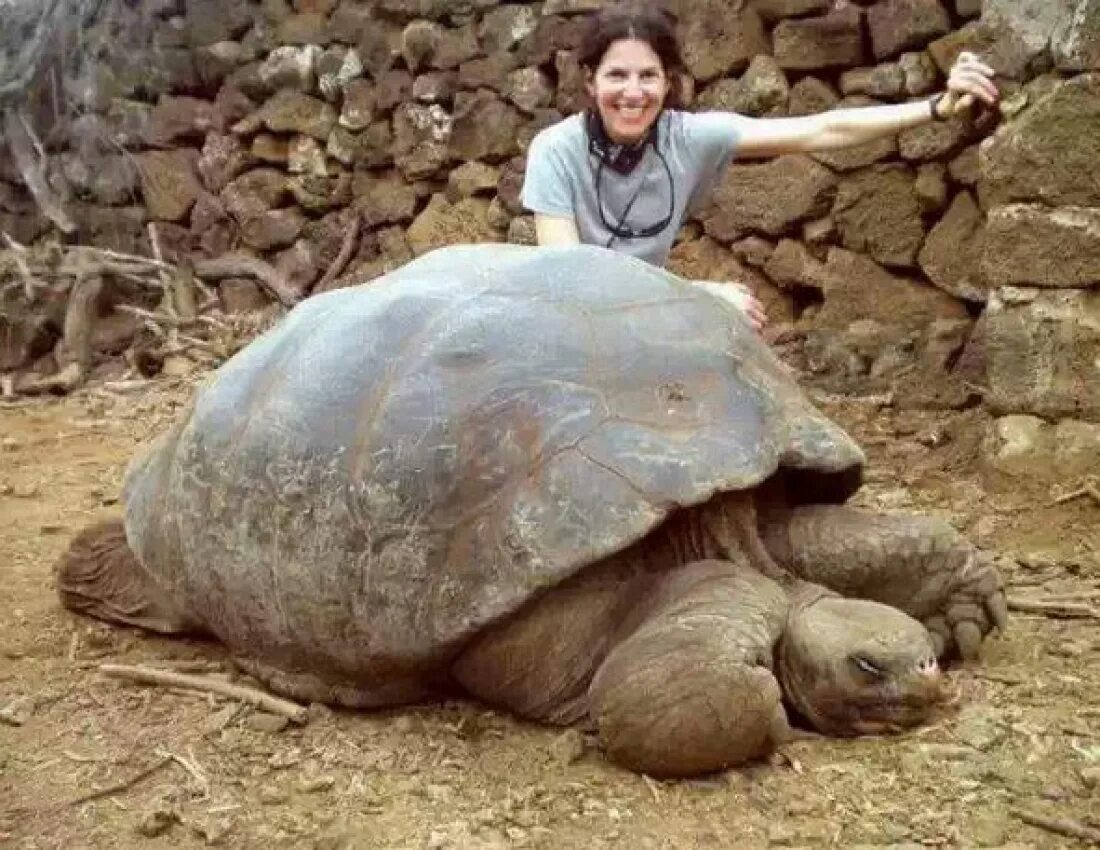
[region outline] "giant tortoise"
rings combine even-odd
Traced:
[[[843,735],[898,729],[924,720],[944,690],[937,655],[975,655],[985,634],[1004,623],[1006,605],[995,563],[940,521],[863,513],[842,504],[859,486],[864,456],[851,438],[814,407],[782,364],[733,306],[669,273],[597,247],[543,249],[496,245],[442,248],[372,283],[312,297],[220,368],[198,393],[180,422],[130,465],[124,487],[125,518],[78,534],[58,571],[63,604],[103,619],[163,631],[208,633],[225,643],[245,669],[282,695],[349,706],[378,707],[464,693],[542,722],[592,724],[613,760],[658,775],[690,775],[759,757],[785,736],[788,706],[820,731]]]

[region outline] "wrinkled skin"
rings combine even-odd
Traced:
[[[764,544],[773,557],[787,569],[807,581],[819,583],[847,597],[873,600],[899,609],[922,622],[930,630],[937,657],[978,658],[982,641],[993,628],[1003,629],[1007,622],[1007,604],[996,556],[975,549],[947,523],[926,516],[876,514],[839,505],[808,505],[790,509],[773,505],[765,509],[761,529]]]
[[[558,723],[589,719],[613,760],[654,775],[681,776],[716,770],[764,755],[788,736],[784,699],[820,733],[843,736],[899,731],[923,723],[944,701],[945,690],[934,639],[924,625],[898,608],[864,599],[849,599],[794,576],[774,559],[759,536],[754,500],[743,494],[727,494],[699,512],[687,512],[654,535],[544,595],[511,620],[485,632],[457,660],[452,672],[467,692],[529,718]],[[886,549],[889,563],[906,565],[900,554]],[[873,516],[851,512],[850,526],[862,516],[874,528]],[[993,608],[1001,604],[997,577]],[[872,546],[869,561],[883,553]]]
[[[897,732],[919,725],[948,696],[931,635],[921,624],[894,608],[879,603],[836,596],[815,585],[801,583],[791,590],[792,612],[778,646],[778,670],[783,689],[794,709],[821,733],[838,736],[870,735]]]

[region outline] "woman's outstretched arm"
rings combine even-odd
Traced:
[[[997,89],[991,79],[994,71],[971,53],[961,53],[951,70],[947,90],[941,97],[899,104],[839,109],[813,115],[788,118],[752,118],[739,116],[738,125],[739,138],[737,152],[738,157],[762,157],[851,147],[922,124],[934,119],[946,120],[969,98],[992,106],[998,98]]]

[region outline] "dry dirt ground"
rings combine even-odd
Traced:
[[[162,383],[125,394],[90,388],[66,399],[23,401],[0,410],[0,848],[204,847],[383,848],[765,848],[1074,847],[1087,842],[1022,822],[1019,809],[1100,831],[1100,636],[1097,619],[1064,619],[1016,613],[1008,634],[990,641],[981,666],[951,672],[962,696],[956,708],[935,723],[905,736],[885,739],[798,741],[770,763],[694,781],[659,783],[610,766],[580,734],[526,725],[469,703],[371,714],[310,709],[311,722],[301,728],[219,698],[108,679],[97,668],[102,663],[137,663],[231,677],[234,670],[217,644],[159,638],[78,618],[58,607],[50,570],[74,530],[117,511],[116,495],[125,464],[139,444],[172,420],[191,390]],[[974,450],[983,425],[980,412],[910,415],[873,402],[824,405],[868,447],[871,475],[858,500],[884,508],[935,510],[987,547],[995,545],[1022,562],[1008,577],[1017,600],[1054,599],[1100,607],[1100,505],[1086,495],[1056,504],[1057,490],[986,494],[975,475]]]

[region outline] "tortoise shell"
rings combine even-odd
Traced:
[[[192,616],[233,650],[282,668],[357,683],[379,705],[423,690],[478,630],[511,614],[535,595],[646,536],[674,511],[703,503],[719,492],[752,488],[783,468],[805,476],[806,486],[843,500],[857,484],[864,455],[853,441],[813,406],[788,371],[735,308],[670,273],[602,248],[483,245],[439,249],[374,282],[311,297],[221,367],[198,393],[183,420],[130,467],[125,488],[127,537],[145,568]]]

